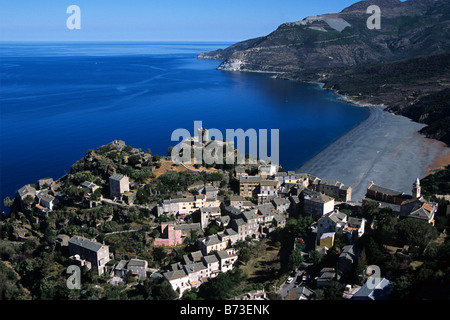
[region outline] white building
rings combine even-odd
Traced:
[[[185,291],[190,290],[192,287],[190,283],[190,279],[189,276],[184,269],[182,270],[178,270],[165,272],[163,275],[164,279],[169,282],[173,289],[173,290],[179,294],[179,297],[181,297]]]
[[[317,238],[320,239],[321,235],[328,232],[332,232],[341,233],[347,225],[347,215],[338,211],[334,211],[326,215],[319,219],[317,223]]]
[[[215,253],[218,258],[220,263],[220,271],[222,272],[226,272],[233,269],[237,261],[238,257],[235,252],[236,251],[232,248],[228,248],[230,249],[221,250]]]
[[[215,207],[220,207],[220,200],[213,198],[208,198],[204,195],[197,195],[199,196],[194,196],[178,198],[164,200],[157,206],[158,216],[161,216],[162,214],[173,215],[177,215],[184,216],[189,215],[202,208]]]
[[[273,176],[277,173],[278,169],[278,166],[273,164],[269,164],[265,165],[260,165],[258,168],[258,172],[261,177],[266,178],[272,176]]]

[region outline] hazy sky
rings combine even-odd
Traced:
[[[0,41],[53,41],[99,40],[106,41],[120,40],[175,41],[238,41],[268,34],[284,22],[297,21],[311,15],[338,12],[358,0],[279,0],[160,0],[0,0]],[[65,24],[70,15],[66,11],[70,5],[77,5],[81,10],[81,30],[69,30]]]

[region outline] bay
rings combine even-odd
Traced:
[[[17,189],[28,183],[35,183],[39,178],[50,177],[56,179],[69,172],[72,164],[84,156],[86,151],[119,139],[136,148],[149,149],[155,154],[165,155],[168,147],[177,143],[170,140],[174,129],[185,128],[194,135],[194,121],[202,121],[204,128],[217,128],[225,134],[226,129],[280,129],[280,163],[287,170],[295,170],[346,132],[366,119],[369,114],[368,110],[336,100],[333,93],[320,89],[317,85],[274,79],[269,74],[217,71],[220,61],[200,60],[194,57],[199,53],[227,47],[228,43],[135,42],[119,43],[0,43],[0,197],[13,196]]]

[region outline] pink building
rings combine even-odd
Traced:
[[[163,223],[161,225],[161,238],[156,238],[154,241],[154,246],[174,246],[182,244],[182,230],[176,230],[175,226],[177,226],[175,224]]]

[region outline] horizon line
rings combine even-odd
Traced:
[[[62,40],[58,39],[52,40],[1,40],[0,38],[0,43],[57,43],[55,42],[62,43],[74,43],[93,42],[97,43],[102,42],[106,43],[117,42],[121,42],[125,43],[136,42],[160,43],[172,43],[176,42],[183,43],[236,43],[245,40],[94,40]]]

